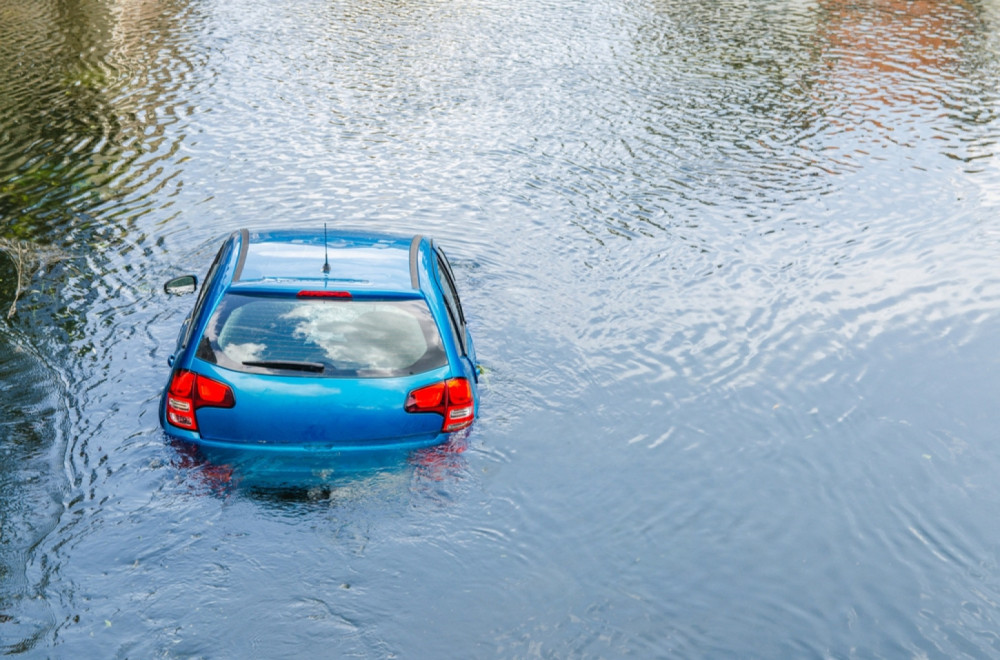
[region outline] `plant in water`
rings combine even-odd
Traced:
[[[16,274],[15,292],[7,315],[8,319],[12,318],[16,312],[17,302],[22,292],[26,290],[33,276],[42,269],[64,258],[64,256],[53,248],[49,248],[26,241],[0,237],[0,250],[8,255],[14,267]]]

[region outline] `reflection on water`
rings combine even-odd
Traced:
[[[59,402],[63,393],[57,378],[25,339],[0,329],[0,549],[0,629],[4,634],[0,641],[0,651],[15,652],[32,649],[52,627],[52,615],[42,599],[48,569],[31,564],[30,557],[37,542],[56,528],[62,511],[61,503],[67,489],[61,455],[64,439],[63,421],[66,415]]]
[[[995,1],[753,0],[556,3],[340,2],[10,1],[0,7],[0,239],[61,256],[32,275],[0,340],[0,649],[12,653],[147,656],[287,655],[769,657],[801,656],[980,657],[998,654],[997,453],[995,445],[1000,283],[995,264],[1000,241],[1000,5]],[[186,309],[159,293],[162,281],[211,261],[219,237],[239,228],[322,224],[434,236],[452,256],[487,377],[480,419],[467,438],[349,476],[342,465],[309,467],[309,483],[263,484],[281,467],[193,457],[166,442],[156,419],[167,359]],[[10,263],[0,255],[0,309],[16,295]]]
[[[167,136],[167,129],[179,120],[179,88],[184,86],[185,60],[179,52],[169,59],[170,71],[156,70],[163,43],[160,35],[175,30],[182,20],[162,4],[140,10],[123,7],[108,7],[106,2],[58,3],[14,3],[7,3],[0,52],[5,101],[0,102],[0,115],[4,120],[4,157],[0,166],[0,211],[10,231],[21,237],[62,242],[78,238],[73,230],[90,230],[87,214],[99,214],[104,231],[123,225],[149,204],[132,198],[133,208],[122,198],[163,189],[177,173],[164,177],[156,162],[177,153],[178,144]]]
[[[300,492],[313,497],[315,493],[340,490],[346,485],[363,484],[377,474],[403,474],[412,476],[414,484],[440,482],[462,478],[468,468],[463,454],[468,448],[468,434],[460,433],[443,444],[418,450],[379,450],[332,453],[326,452],[312,456],[252,455],[236,450],[200,447],[181,441],[172,441],[171,445],[176,453],[173,463],[177,469],[188,472],[190,477],[213,492],[229,495],[235,492]]]

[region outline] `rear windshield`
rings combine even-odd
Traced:
[[[411,375],[447,365],[447,360],[438,330],[424,300],[372,300],[262,297],[229,293],[221,300],[198,347],[197,356],[218,366],[243,372],[289,375],[372,378]]]

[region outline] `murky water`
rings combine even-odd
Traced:
[[[18,304],[0,333],[0,651],[31,657],[1000,657],[1000,354],[1000,4],[994,0],[799,0],[470,2],[7,0],[0,5],[0,238],[23,266],[0,254],[0,314]],[[378,473],[347,478],[325,489],[273,492],[232,484],[223,468],[194,462],[164,440],[155,415],[173,339],[190,301],[165,298],[159,285],[174,273],[204,272],[221,236],[236,228],[322,224],[433,235],[452,255],[487,378],[481,418],[468,439]]]

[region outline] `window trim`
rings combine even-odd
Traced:
[[[435,247],[436,262],[435,266],[442,289],[442,294],[445,302],[445,306],[448,311],[449,321],[457,340],[462,356],[468,356],[467,338],[466,334],[467,330],[465,320],[457,290],[453,280],[451,268],[444,253],[439,248]]]
[[[206,274],[202,288],[197,297],[188,320],[188,325],[180,348],[183,350],[187,349],[194,333],[197,322],[202,313],[206,301],[224,257],[227,253],[231,246],[232,241],[236,234],[234,233],[220,248],[217,253]]]

